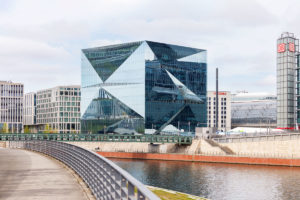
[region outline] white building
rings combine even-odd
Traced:
[[[219,103],[218,110],[218,130],[226,131],[231,129],[231,93],[227,91],[222,91],[218,93],[218,105]],[[210,127],[215,127],[216,125],[216,92],[212,91],[208,91],[207,94],[207,126]]]
[[[57,133],[79,133],[80,131],[80,85],[74,86],[58,86],[53,88],[42,90],[37,92],[36,97],[36,109],[37,115],[36,122],[39,127],[39,131],[47,131]],[[46,129],[49,127],[49,130]]]
[[[23,102],[24,88],[23,84],[19,83],[14,83],[10,81],[0,81],[0,106],[1,104],[0,111],[0,131],[3,132],[21,133],[22,131],[22,126],[23,119],[22,121],[23,113]]]
[[[23,125],[26,126],[35,125],[36,123],[36,93],[32,92],[30,93],[25,94],[24,98],[24,102],[23,107],[24,105]]]

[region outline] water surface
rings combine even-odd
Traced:
[[[279,167],[269,166],[247,165],[222,164],[193,162],[171,161],[137,160],[131,159],[110,159],[121,167],[126,170],[136,178],[145,184],[154,186],[178,191],[217,200],[285,200],[300,199],[300,168],[296,167]]]

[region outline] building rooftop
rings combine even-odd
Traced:
[[[13,84],[17,85],[15,84],[19,85],[23,85],[23,83],[17,83],[13,82],[10,80],[8,81],[0,80],[0,83],[7,84]]]
[[[244,101],[249,101],[266,100],[276,100],[277,98],[277,96],[273,94],[264,92],[250,93],[243,92],[243,93],[232,94],[232,100],[233,102]]]

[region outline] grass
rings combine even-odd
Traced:
[[[163,200],[205,200],[207,199],[191,195],[178,192],[174,191],[168,190],[152,187],[148,187],[153,193]]]

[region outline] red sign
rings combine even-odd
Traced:
[[[283,43],[279,44],[278,43],[277,52],[280,53],[285,52],[285,44]]]
[[[218,95],[226,95],[226,92],[218,92]],[[216,95],[216,92],[213,93]]]
[[[289,51],[291,52],[295,52],[295,47],[294,43],[289,43]]]

